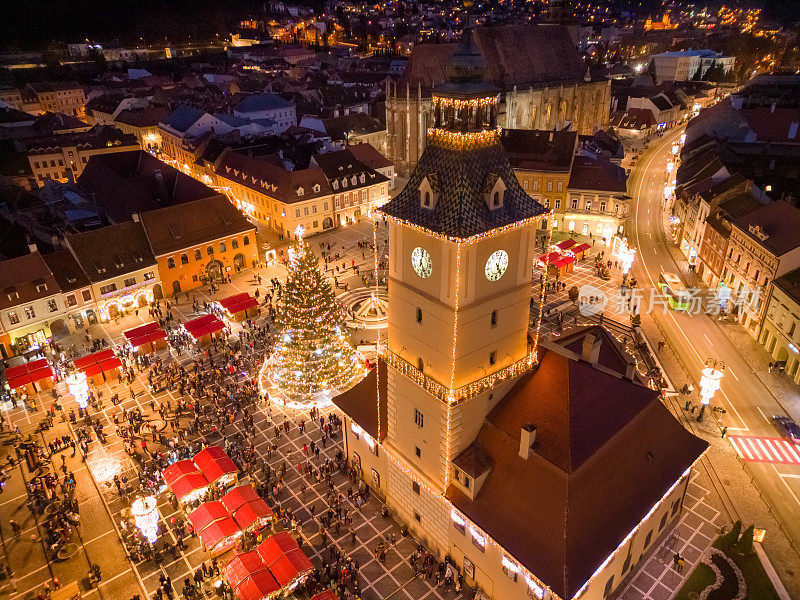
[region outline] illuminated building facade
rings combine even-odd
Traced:
[[[609,596],[679,517],[691,467],[708,445],[685,430],[661,403],[657,392],[645,386],[635,365],[609,334],[598,326],[554,342],[538,342],[538,329],[529,335],[530,300],[535,288],[535,232],[548,210],[524,192],[500,143],[497,88],[482,81],[484,62],[469,32],[447,63],[448,80],[432,91],[433,115],[427,145],[404,190],[379,210],[389,220],[388,339],[379,341],[380,363],[365,380],[333,400],[344,413],[348,460],[395,514],[439,556],[451,556],[469,585],[478,585],[490,598],[599,599]]]

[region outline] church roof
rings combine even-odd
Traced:
[[[404,189],[389,202],[381,207],[380,211],[388,215],[414,224],[441,235],[464,239],[547,212],[545,208],[526,194],[520,185],[500,144],[496,143],[469,149],[453,149],[429,142]],[[501,179],[506,187],[501,208],[490,209],[484,198],[484,188],[489,178]],[[438,197],[432,209],[421,206],[419,187],[426,176]]]
[[[585,68],[566,28],[558,25],[506,25],[495,27],[478,27],[473,30],[474,43],[485,59],[484,80],[506,90],[516,86],[529,86],[558,81],[583,81]],[[398,87],[398,92],[408,83],[412,94],[416,92],[418,84],[427,92],[430,88],[447,80],[447,62],[460,46],[456,43],[448,44],[421,44],[414,47],[411,57]]]

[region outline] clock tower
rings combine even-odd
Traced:
[[[448,81],[433,89],[434,123],[427,131],[427,145],[405,188],[379,210],[389,221],[389,310],[388,339],[382,349],[388,365],[386,448],[398,459],[389,467],[390,503],[419,533],[436,542],[435,525],[424,522],[422,488],[435,495],[444,492],[451,476],[451,459],[473,441],[487,413],[533,361],[528,335],[536,224],[546,209],[523,192],[500,143],[501,131],[497,124],[499,90],[482,80],[485,60],[474,45],[471,29],[467,29],[460,45],[447,62]],[[441,516],[427,515],[435,521]]]

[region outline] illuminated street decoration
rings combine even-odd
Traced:
[[[89,388],[86,374],[82,372],[76,372],[69,376],[66,380],[70,393],[76,401],[80,409],[86,409],[88,406],[88,402]]]
[[[152,544],[157,541],[159,515],[157,507],[157,501],[155,497],[151,496],[137,498],[131,505],[131,513],[134,518],[135,524],[145,538]]]
[[[706,407],[709,405],[715,394],[721,388],[721,381],[725,367],[721,361],[716,361],[709,359],[706,363],[705,367],[702,371],[700,385],[701,405],[701,409],[697,419],[698,423],[702,421]]]

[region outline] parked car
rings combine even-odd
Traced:
[[[787,416],[772,415],[772,419],[777,429],[781,432],[782,436],[786,438],[794,444],[800,445],[800,426],[794,420]]]

